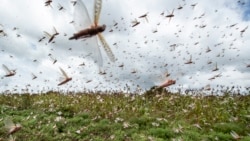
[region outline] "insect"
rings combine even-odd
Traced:
[[[241,37],[242,37],[244,32],[248,29],[248,26],[246,26],[243,30],[239,31],[241,32]]]
[[[176,9],[180,10],[183,9],[183,6],[179,4],[179,7]]]
[[[51,56],[53,55],[49,55],[51,60],[52,60],[52,61],[54,65],[57,61],[58,60],[53,57]]]
[[[195,4],[191,4],[192,9],[196,8],[194,7],[199,3],[193,3]]]
[[[45,6],[51,6],[52,0],[46,0],[45,2]]]
[[[64,10],[66,9],[60,4],[58,4],[58,9],[59,11]]]
[[[0,29],[0,35],[3,36],[7,36],[7,35],[4,31],[4,29]],[[0,27],[3,27],[2,23],[1,25],[0,23]]]
[[[211,89],[211,88],[210,84],[207,84],[203,89],[203,90],[208,91],[212,90]]]
[[[169,18],[169,23],[171,20],[173,16],[174,18],[174,10],[173,8],[172,13],[168,12],[171,14],[165,16],[165,17]]]
[[[98,35],[96,36],[98,36],[105,51],[110,60],[113,62],[115,61],[115,57],[111,49],[101,33],[106,30],[106,25],[98,25],[98,23],[102,6],[102,0],[95,0],[94,9],[94,22],[91,26],[91,22],[89,14],[85,5],[81,0],[77,0],[75,5],[74,14],[74,25],[75,29],[79,32],[72,34],[74,35],[68,39],[71,40],[75,39],[76,40],[85,38],[89,38],[88,40],[90,41],[92,45],[91,50],[95,53],[94,56],[96,60],[94,61],[97,61],[99,66],[102,67],[103,63],[103,62],[100,49],[98,46],[97,38],[92,36]]]
[[[217,67],[217,63],[216,61],[215,68],[211,71],[218,71],[220,69]]]
[[[5,127],[8,131],[8,134],[6,135],[10,135],[13,134],[18,131],[22,128],[20,124],[14,124],[11,118],[5,118],[4,122],[5,126]]]
[[[168,71],[165,73],[165,77],[169,77],[171,75]]]
[[[168,79],[160,85],[158,86],[161,88],[167,87],[176,83],[176,80]]]
[[[132,23],[132,27],[134,27],[140,24],[140,22],[136,19],[131,22]]]
[[[192,64],[193,63],[192,58],[192,56],[189,57],[191,58],[184,63],[187,64]]]
[[[10,77],[15,75],[16,74],[16,70],[10,70],[7,66],[3,64],[4,65],[2,65],[5,71],[6,71],[6,75],[3,76],[7,77]]]
[[[35,74],[31,73],[32,77],[32,80],[36,79],[37,77]]]
[[[72,77],[69,77],[63,69],[59,67],[59,68],[61,72],[64,77],[62,81],[58,84],[58,86],[62,85],[72,80]]]
[[[212,50],[208,47],[207,46],[206,53],[207,53],[211,51]]]
[[[44,31],[45,36],[49,38],[48,44],[49,43],[54,40],[57,35],[59,35],[59,34],[54,26],[53,29],[54,33],[52,34],[47,33],[49,32]]]
[[[148,23],[148,17],[147,19],[148,13],[147,11],[147,13],[140,16],[137,18],[145,18]]]

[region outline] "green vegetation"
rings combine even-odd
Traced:
[[[61,94],[57,92],[49,92],[45,94],[0,94],[0,140],[8,140],[9,138],[3,122],[6,117],[11,117],[14,123],[21,123],[22,129],[12,135],[19,141],[59,141],[77,141],[92,140],[97,141],[101,140],[130,141],[163,141],[167,140],[174,141],[195,141],[199,140],[208,141],[229,141],[240,140],[245,141],[250,140],[250,95],[239,95],[207,96],[201,95],[195,96],[175,94],[164,91],[155,91],[151,90],[142,95],[125,94],[117,93],[103,94],[93,93]]]

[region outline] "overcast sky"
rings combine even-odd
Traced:
[[[45,0],[37,0],[33,1],[27,0],[1,0],[0,11],[0,30],[5,31],[0,34],[0,63],[1,67],[0,72],[1,77],[0,82],[0,91],[20,91],[27,88],[31,91],[52,90],[72,90],[80,91],[85,89],[92,90],[123,90],[127,87],[133,90],[138,86],[143,89],[148,89],[154,85],[158,85],[167,79],[174,79],[177,83],[169,88],[171,89],[182,88],[199,88],[209,85],[216,88],[216,85],[250,87],[250,67],[246,67],[250,64],[250,32],[248,28],[250,17],[250,0],[220,0],[216,1],[204,0],[129,0],[125,1],[119,0],[103,0],[99,24],[106,24],[106,30],[102,33],[116,57],[116,62],[110,62],[99,41],[98,43],[101,51],[103,63],[103,70],[107,73],[100,76],[98,64],[95,60],[98,54],[97,51],[96,37],[84,40],[69,40],[67,39],[77,32],[71,21],[81,21],[82,17],[75,17],[73,2],[69,1],[52,0],[51,6],[45,6]],[[62,86],[57,86],[60,81],[61,73],[59,68],[60,66],[73,80]],[[41,42],[37,42],[44,36],[44,31],[53,34],[53,26],[59,33],[52,42],[48,43],[49,38],[45,38]],[[93,23],[93,14],[94,0],[83,0]],[[4,77],[6,73],[1,64],[5,64],[10,70],[16,69],[16,75],[11,77]],[[174,17],[170,19],[165,16],[173,12]],[[136,20],[141,23],[133,27],[133,23],[131,23]],[[184,64],[192,57],[192,64]],[[148,18],[138,18],[146,13]],[[163,75],[167,72],[171,75],[167,78]],[[36,79],[32,80],[32,73],[36,75]],[[58,61],[54,65],[52,57]],[[218,70],[213,72],[217,63]],[[64,10],[58,10],[61,5]],[[215,79],[209,80],[214,77]]]

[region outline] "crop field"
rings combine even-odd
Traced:
[[[246,141],[250,141],[250,95],[233,95],[229,93],[219,96],[211,96],[198,95],[194,96],[168,92],[164,90],[159,91],[148,91],[141,95],[135,94],[128,94],[116,92],[94,93],[70,93],[64,94],[57,92],[49,92],[42,94],[0,94],[0,141],[9,140],[24,141],[79,141],[92,140],[96,141],[100,140],[129,141],[161,141],[165,140],[176,141],[217,141],[232,141],[237,140]],[[21,129],[9,136],[4,121],[9,118],[16,124],[21,124]]]

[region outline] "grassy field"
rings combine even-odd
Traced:
[[[22,129],[12,135],[18,141],[77,141],[92,140],[96,141],[100,140],[133,141],[163,141],[167,140],[174,141],[232,141],[237,140],[250,141],[250,95],[234,95],[226,94],[222,96],[204,96],[200,95],[196,96],[184,95],[155,91],[149,91],[142,95],[137,95],[117,93],[109,93],[103,94],[93,93],[62,94],[55,92],[49,92],[45,94],[0,94],[0,141],[10,140],[4,127],[4,118],[11,118],[14,123],[21,123]]]

